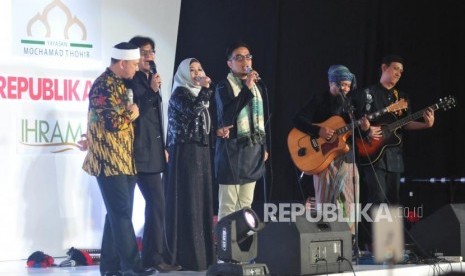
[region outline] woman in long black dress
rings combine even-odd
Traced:
[[[168,135],[167,140],[169,159],[166,175],[166,231],[168,247],[173,264],[177,263],[187,270],[200,271],[205,270],[214,262],[213,231],[212,179],[209,139],[211,124],[208,108],[212,92],[210,85],[211,80],[205,74],[199,61],[193,58],[189,58],[181,61],[174,78],[173,91],[169,102],[168,113]]]

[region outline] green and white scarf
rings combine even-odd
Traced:
[[[262,144],[264,142],[265,132],[264,119],[263,100],[260,92],[255,83],[251,89],[251,91],[254,95],[254,96],[250,104],[246,106],[240,111],[236,122],[238,139],[247,139],[250,143],[254,144],[258,143]],[[227,78],[232,88],[235,97],[237,97],[242,89],[243,85],[240,79],[235,76],[230,72],[227,77]]]

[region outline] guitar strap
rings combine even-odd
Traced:
[[[388,89],[387,98],[389,102],[389,103],[393,103],[397,101],[399,96],[398,90],[394,88],[395,89],[389,90]]]
[[[371,89],[367,88],[365,90],[366,95],[366,99],[365,110],[366,112],[371,113],[368,111],[370,111],[372,106],[371,105],[373,102],[373,97],[371,93],[370,94],[370,90]]]
[[[397,89],[395,89],[394,88],[393,93],[395,100],[396,102],[399,98],[399,94]]]
[[[395,87],[393,90],[388,93],[390,93],[388,97],[389,101],[392,103],[393,103],[399,100],[399,93],[397,89]],[[403,110],[400,110],[394,113],[397,116],[402,116],[403,112]]]

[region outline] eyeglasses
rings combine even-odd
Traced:
[[[252,56],[253,57],[251,54],[244,55],[246,56],[242,55],[238,54],[240,55],[238,55],[231,57],[231,60],[234,60],[240,62],[244,60],[244,59],[247,60],[252,60]]]
[[[156,53],[156,51],[154,50],[140,50],[140,55],[142,56],[146,56],[151,55]]]

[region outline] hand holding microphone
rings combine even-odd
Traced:
[[[261,79],[257,71],[256,71],[249,66],[246,67],[246,72],[247,74],[251,74],[255,76],[257,81],[260,80],[261,80]]]
[[[151,87],[155,92],[159,92],[161,88],[161,78],[159,74],[158,75],[157,70],[155,62],[152,60],[151,60],[148,62],[150,67],[149,71],[152,75],[151,76],[150,83]]]
[[[151,74],[157,74],[157,71],[155,62],[152,60],[150,60],[149,63],[150,68],[149,70]]]
[[[196,76],[194,79],[196,83],[196,85],[199,85],[206,88],[210,88],[209,87],[211,83],[211,79],[207,76]]]
[[[133,97],[134,97],[133,94],[133,90],[130,88],[127,89],[128,102],[130,105],[134,104]]]
[[[253,85],[261,79],[259,76],[258,72],[252,69],[251,67],[247,66],[245,70],[247,74],[246,83],[247,87],[250,89],[251,89]]]
[[[150,85],[153,91],[158,92],[160,91],[161,87],[161,83],[162,81],[160,75],[157,73],[151,76]]]
[[[133,94],[133,90],[130,88],[127,89],[128,103],[128,107],[127,107],[130,112],[130,117],[131,121],[134,121],[138,116],[139,118],[139,110],[137,105],[135,103],[134,105]]]

